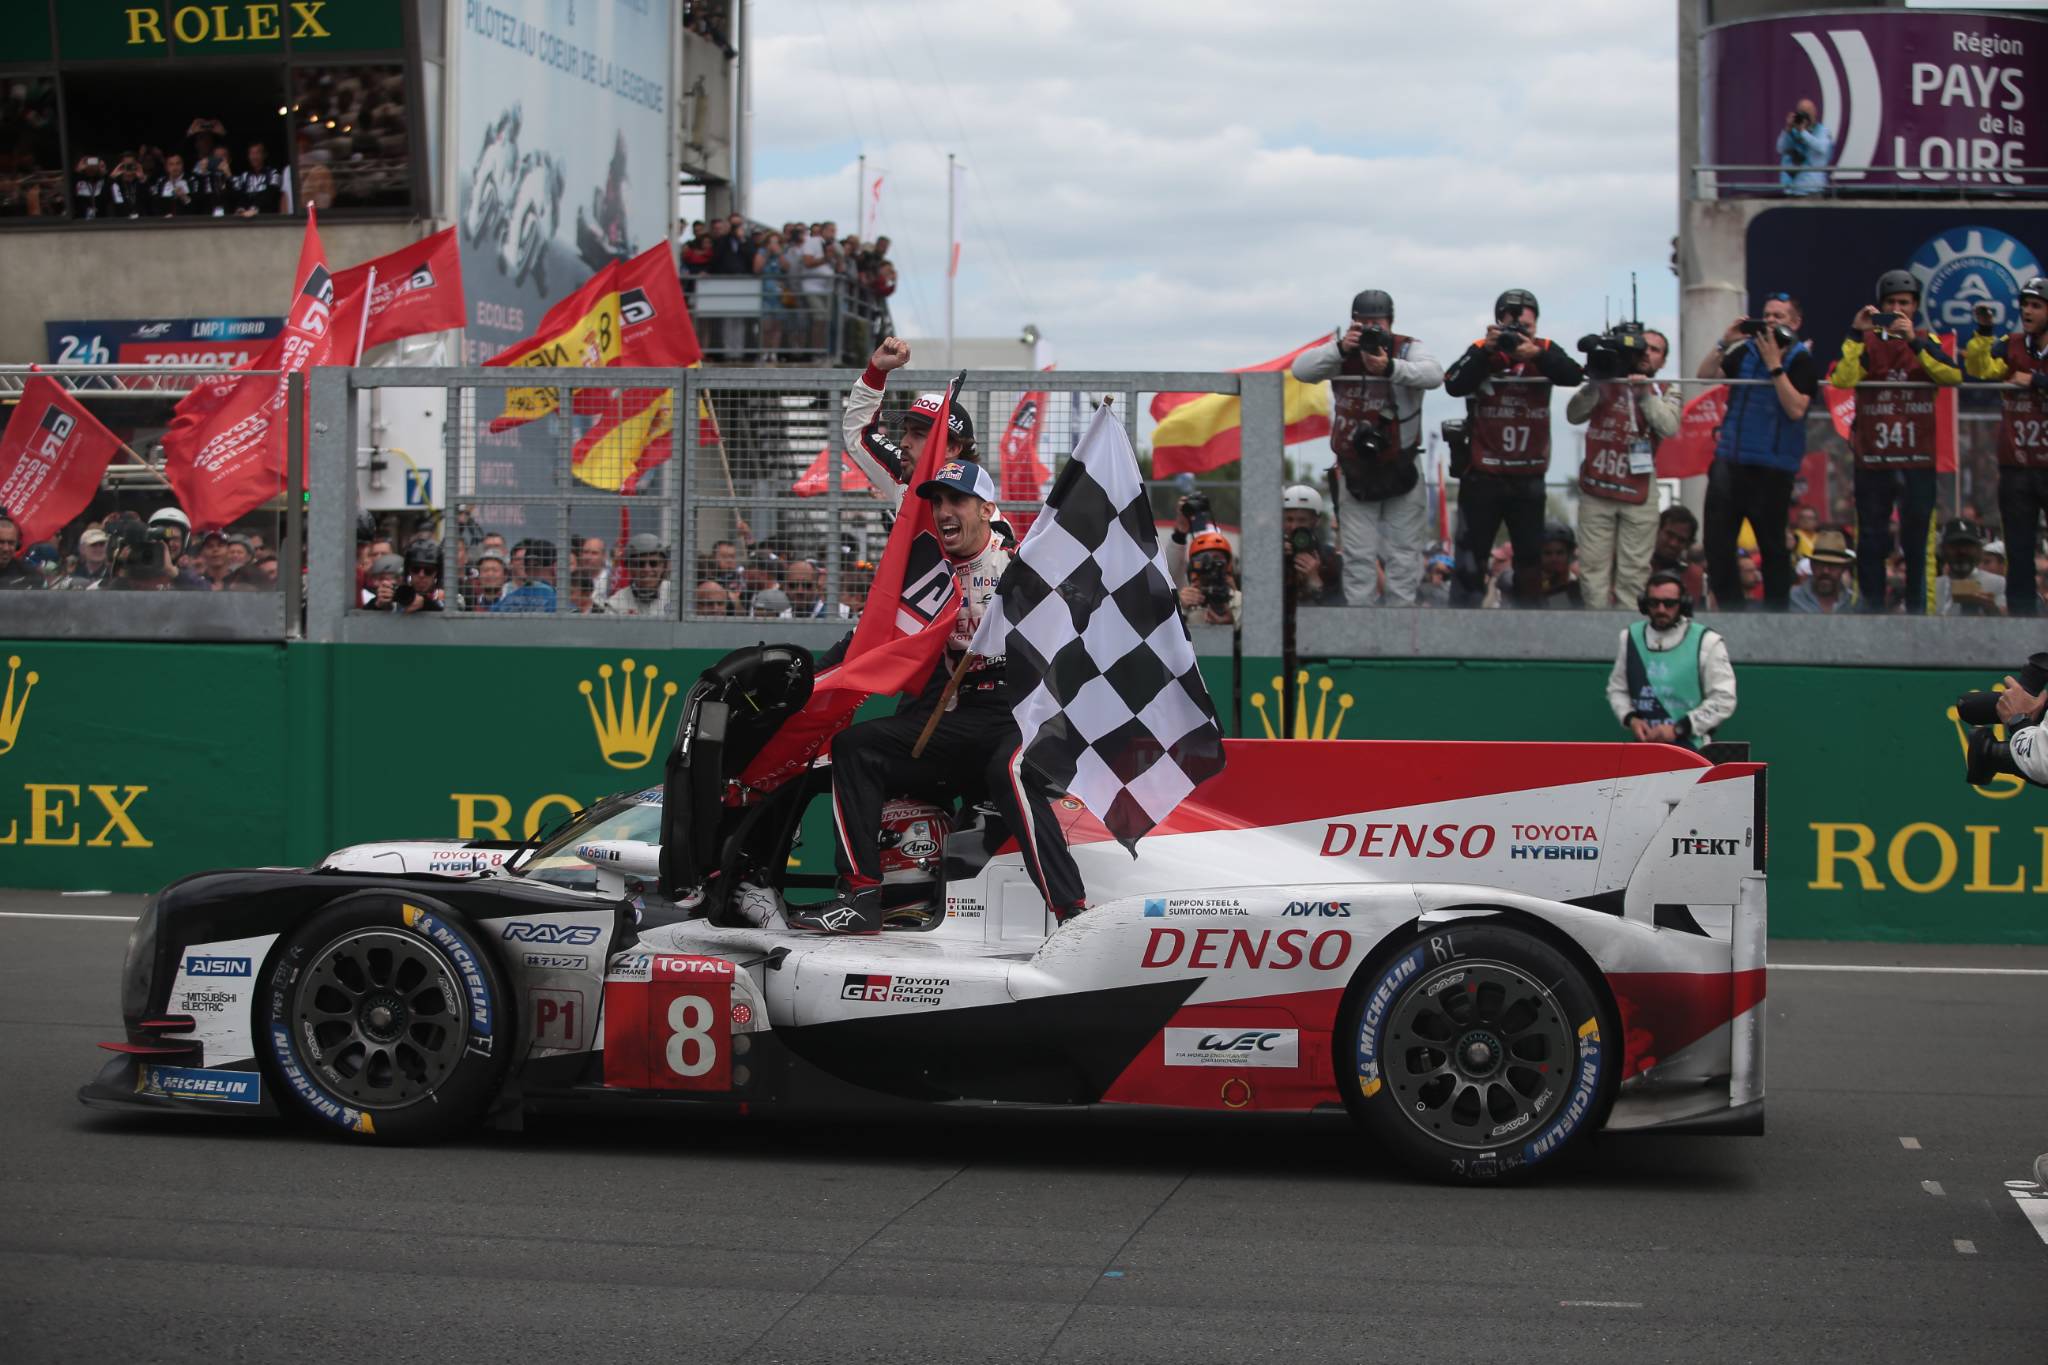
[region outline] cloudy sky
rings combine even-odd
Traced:
[[[1232,368],[1272,357],[1331,329],[1359,288],[1384,287],[1396,296],[1399,325],[1447,360],[1482,331],[1499,289],[1529,287],[1542,299],[1544,332],[1566,344],[1602,323],[1603,295],[1625,300],[1630,269],[1640,273],[1645,321],[1672,328],[1677,288],[1667,265],[1676,222],[1675,18],[1661,4],[1299,3],[1288,5],[1152,0],[1086,5],[1050,0],[754,0],[755,218],[851,219],[859,155],[887,170],[881,218],[903,278],[894,307],[902,331],[930,337],[942,331],[946,153],[969,163],[957,334],[1002,337],[1035,322],[1064,368]]]

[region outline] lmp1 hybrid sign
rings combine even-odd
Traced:
[[[1733,23],[1710,30],[1701,41],[1703,157],[1708,164],[1727,166],[1776,165],[1778,138],[1798,101],[1812,100],[1835,148],[1831,178],[1839,190],[1864,186],[2045,185],[2048,174],[2017,169],[2048,165],[2048,55],[2048,21],[1941,12],[1888,10],[1827,12]],[[1728,179],[1748,184],[1766,177],[1757,172],[1730,172]]]

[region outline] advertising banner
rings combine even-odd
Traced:
[[[1858,309],[1875,301],[1875,281],[1885,270],[1908,269],[1921,282],[1923,324],[1967,338],[1974,332],[1973,307],[1984,303],[1993,309],[1996,327],[2018,327],[2018,291],[2027,279],[2045,272],[2042,261],[2048,250],[2048,214],[1974,206],[1856,210],[1788,206],[1766,209],[1749,223],[1746,247],[1748,309],[1757,311],[1768,293],[1787,290],[1801,300],[1804,312],[1803,334],[1816,346],[1823,364],[1833,361]]]
[[[569,5],[541,0],[495,0],[462,5],[457,30],[457,116],[451,156],[468,316],[464,364],[479,364],[533,333],[551,309],[598,271],[668,241],[675,209],[670,158],[670,68],[674,6],[649,0],[595,0]],[[472,487],[534,494],[554,491],[564,445],[552,421],[498,433],[478,432]],[[554,525],[525,527],[533,508],[479,508],[488,529],[554,536]]]
[[[1777,165],[1776,142],[1797,102],[1811,99],[1834,144],[1833,165],[1854,168],[1831,173],[1835,183],[1857,186],[2044,185],[2048,175],[2021,173],[2011,168],[2048,165],[2048,130],[2040,106],[2048,89],[2048,22],[2035,18],[1892,9],[1881,11],[1830,11],[1731,23],[1708,31],[1701,42],[1702,155],[1709,165]],[[1748,184],[1768,178],[1760,172],[1729,172],[1728,180]]]
[[[282,317],[190,318],[59,320],[45,322],[47,354],[50,363],[73,365],[134,364],[216,365],[231,368],[250,363],[283,328]]]

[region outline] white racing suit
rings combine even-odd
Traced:
[[[1023,753],[1002,657],[976,659],[918,759],[910,752],[959,661],[965,656],[1012,555],[993,533],[979,555],[950,561],[962,601],[945,650],[919,696],[894,716],[853,724],[832,742],[833,803],[840,869],[855,892],[880,883],[879,832],[884,801],[900,795],[939,799],[974,794],[990,799],[1024,855],[1025,870],[1057,917],[1085,906],[1085,889],[1042,783],[1022,769]],[[845,403],[847,449],[882,499],[899,506],[910,461],[878,428],[881,374],[870,368]]]
[[[2048,732],[2039,726],[2029,726],[2009,733],[2008,747],[2014,766],[2022,776],[2035,785],[2048,786]]]
[[[888,436],[881,424],[881,406],[887,374],[870,365],[849,391],[842,405],[842,427],[845,451],[870,484],[873,495],[894,510],[900,503],[917,461],[917,451],[907,450]],[[1017,539],[997,507],[995,524],[999,535],[1014,545]]]

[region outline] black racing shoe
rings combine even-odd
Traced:
[[[1997,740],[1988,727],[1971,730],[1966,743],[1966,780],[1972,786],[1988,785],[1994,777],[2002,774],[2021,775],[2012,758],[2008,742]]]
[[[788,913],[786,919],[791,928],[815,933],[867,935],[880,933],[883,927],[880,886],[842,894],[832,900]]]

